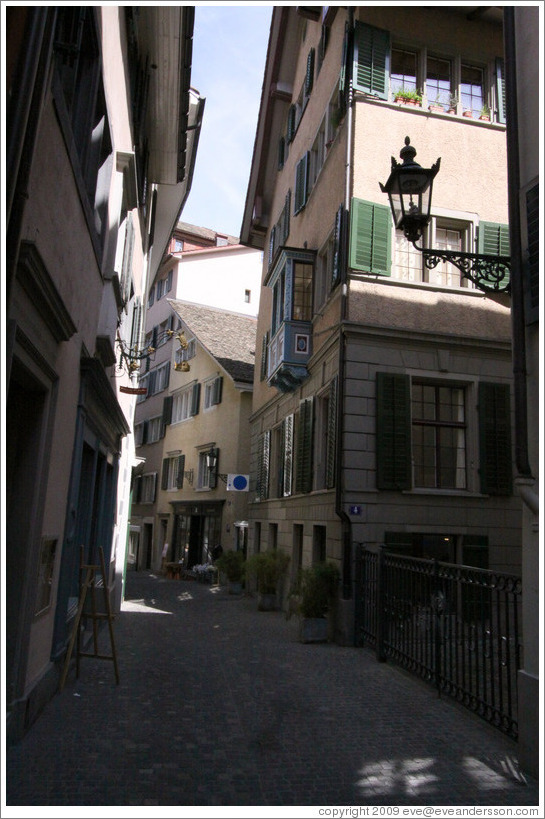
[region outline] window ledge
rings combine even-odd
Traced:
[[[488,498],[489,496],[476,491],[457,489],[443,489],[421,488],[414,488],[409,490],[402,490],[402,494],[407,495],[414,495],[421,496],[423,495],[457,497],[476,499]]]
[[[502,131],[506,131],[506,124],[502,123],[483,120],[476,118],[465,117],[462,115],[429,111],[427,107],[419,106],[406,105],[376,98],[363,92],[355,91],[355,98],[357,102],[366,102],[371,104],[389,108],[393,110],[403,109],[404,111],[422,116],[428,116],[435,118],[450,120],[491,128]]]
[[[414,282],[406,281],[390,276],[384,276],[376,274],[356,272],[352,271],[349,278],[397,287],[408,287],[408,288],[425,290],[433,292],[452,293],[467,296],[484,298],[488,294],[476,288],[456,287],[443,286],[426,282]]]

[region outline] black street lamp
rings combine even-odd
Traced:
[[[431,202],[433,181],[440,168],[440,157],[430,169],[423,168],[414,161],[416,151],[407,135],[404,147],[399,151],[404,163],[398,163],[392,156],[392,169],[386,184],[379,183],[382,191],[388,194],[393,219],[396,229],[402,229],[406,238],[423,254],[424,263],[428,269],[433,269],[442,261],[453,264],[461,271],[462,277],[469,279],[482,291],[510,292],[510,257],[503,256],[442,250],[419,247],[416,243],[423,235],[424,230],[430,221]]]

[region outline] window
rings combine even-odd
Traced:
[[[141,481],[139,503],[155,503],[156,491],[157,473],[149,473],[142,475]]]
[[[149,395],[155,395],[168,387],[170,375],[170,362],[167,362],[150,371],[149,376]]]
[[[310,156],[310,152],[306,152],[300,161],[296,164],[295,192],[294,201],[294,215],[297,215],[305,206],[308,198],[309,190],[309,178]]]
[[[251,291],[247,289],[245,291],[244,299],[245,303],[250,303],[251,299]]]
[[[209,468],[207,458],[209,450],[207,450],[199,453],[198,480],[198,489],[211,489],[216,487],[215,479],[217,475],[217,465],[215,470],[213,471]],[[216,464],[219,464],[217,460]]]
[[[298,321],[310,321],[312,317],[312,281],[313,265],[296,261],[294,261],[293,268],[293,306],[292,319]]]
[[[470,422],[479,428],[479,464],[475,471],[474,483],[479,479],[481,493],[492,495],[510,495],[512,491],[511,444],[511,422],[509,385],[484,382],[478,384],[478,415],[472,420],[467,415],[466,386],[438,381],[411,379],[409,375],[377,372],[376,457],[377,489],[402,491],[414,488],[464,490],[471,486],[467,469],[467,439]]]
[[[464,398],[464,388],[435,385],[415,382],[412,386],[412,446],[413,452],[414,486],[430,488],[466,489],[466,432]]]
[[[196,356],[196,340],[197,339],[193,338],[188,340],[187,348],[178,347],[175,352],[175,362],[180,363],[183,361],[188,361]]]
[[[165,490],[174,490],[182,488],[183,484],[185,461],[185,455],[181,455],[171,456],[163,460],[161,488]]]
[[[208,409],[213,406],[221,403],[223,376],[218,376],[204,383],[204,408]]]
[[[332,233],[320,251],[317,258],[315,287],[314,298],[314,307],[315,313],[323,305],[329,295],[333,272],[334,250],[334,234]]]
[[[224,236],[217,235],[216,242],[216,246],[220,247],[223,246],[227,246],[228,244],[228,237]]]
[[[260,436],[258,454],[257,481],[256,492],[259,500],[266,500],[269,496],[269,483],[270,463],[271,431],[267,430]]]
[[[427,60],[426,83],[426,92],[428,103],[433,103],[438,105],[442,105],[445,109],[449,109],[451,98],[451,64],[450,60],[432,56],[428,56]]]
[[[155,299],[155,287],[152,287],[149,293],[147,305],[149,309],[154,303]]]
[[[163,434],[162,416],[157,416],[148,420],[147,425],[147,436],[146,443],[150,444],[158,441],[162,438]]]
[[[409,282],[427,282],[437,286],[474,288],[473,283],[462,275],[460,270],[450,262],[440,261],[433,269],[429,269],[425,266],[423,256],[405,237],[402,230],[395,230],[395,254],[393,274],[396,278]],[[475,226],[470,222],[434,216],[426,232],[423,242],[424,246],[446,251],[461,252],[469,252],[473,246],[473,239]]]
[[[143,437],[144,423],[142,422],[135,425],[134,429],[135,447],[141,446],[143,442]]]
[[[462,64],[461,71],[460,98],[464,111],[471,111],[474,116],[478,117],[484,104],[484,74],[482,68],[466,64]]]
[[[174,252],[182,252],[184,248],[184,241],[178,238],[174,238]]]
[[[147,391],[149,380],[149,374],[145,374],[140,376],[138,382],[139,388],[146,389]],[[136,404],[141,403],[145,400],[147,396],[147,392],[139,395],[138,394]]]
[[[417,91],[417,52],[398,48],[392,48],[391,53],[391,68],[390,81],[392,95],[401,90]]]
[[[172,424],[180,422],[198,414],[200,393],[200,383],[194,383],[173,396],[171,419]]]
[[[459,99],[462,109],[471,111],[473,117],[478,118],[484,106],[493,109],[495,122],[505,123],[504,58],[497,57],[493,66],[486,67],[473,64],[466,59],[463,54],[430,54],[425,47],[413,47],[406,43],[390,43],[390,32],[356,21],[354,32],[353,65],[354,89],[382,100],[394,99],[395,93],[402,89],[422,93],[428,105],[439,104],[447,111],[453,98]]]

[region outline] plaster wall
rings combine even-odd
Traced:
[[[191,302],[228,310],[252,316],[258,316],[261,278],[262,252],[238,246],[226,250],[214,248],[209,251],[203,250],[184,254],[178,264],[176,289],[168,296]],[[245,301],[245,290],[250,290],[250,302]]]

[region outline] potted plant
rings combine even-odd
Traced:
[[[490,109],[488,105],[484,104],[480,111],[480,114],[479,119],[485,121],[490,121]]]
[[[242,591],[242,583],[244,575],[245,562],[244,555],[242,551],[227,550],[216,560],[215,564],[219,571],[225,574],[228,581],[229,589],[229,594],[240,594]]]
[[[328,620],[328,616],[333,611],[338,583],[340,575],[337,566],[331,561],[323,561],[303,570],[301,580],[299,606],[299,611],[301,618],[301,641],[305,643],[327,641],[331,624]]]
[[[441,101],[439,95],[437,95],[434,101],[429,104],[428,109],[432,112],[440,113],[444,113],[444,106]]]
[[[464,109],[463,113],[462,115],[467,118],[473,118],[473,113],[472,109]]]
[[[247,559],[247,573],[256,578],[258,597],[258,610],[263,611],[275,610],[278,606],[277,598],[279,589],[287,571],[290,558],[286,552],[278,549],[274,549],[254,554]]]
[[[458,103],[458,99],[455,95],[451,95],[449,102],[448,113],[451,114],[456,114],[457,112]]]
[[[413,89],[409,89],[401,88],[396,91],[394,97],[394,102],[399,102],[410,105],[421,106],[422,100],[422,96],[421,92]]]

